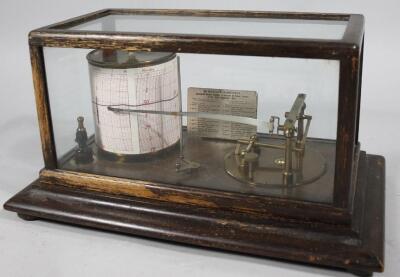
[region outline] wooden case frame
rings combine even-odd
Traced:
[[[38,190],[55,198],[80,193],[86,204],[95,198],[110,195],[110,202],[126,201],[127,196],[144,205],[151,205],[157,211],[173,209],[175,214],[189,215],[198,209],[200,213],[221,213],[218,218],[226,221],[228,225],[232,223],[228,218],[246,222],[243,216],[248,217],[248,222],[271,224],[277,228],[309,229],[320,234],[318,240],[324,241],[334,233],[343,236],[334,243],[342,245],[345,237],[361,241],[360,235],[366,224],[371,224],[365,214],[367,200],[383,205],[384,160],[380,157],[367,155],[359,150],[358,131],[361,85],[364,29],[364,19],[362,15],[266,12],[187,10],[134,10],[106,9],[34,30],[29,35],[29,41],[36,101],[45,168],[41,171],[39,179],[29,189],[22,192],[5,204],[6,208],[17,212],[26,218],[30,216],[41,217],[107,229],[115,229],[68,219],[57,214],[60,208],[53,207],[53,213],[43,213],[42,208],[21,209],[21,202],[28,201],[34,206],[40,205],[32,197],[32,190]],[[191,53],[267,56],[305,58],[332,59],[340,61],[338,114],[334,198],[333,205],[323,204],[271,197],[251,196],[139,181],[113,177],[66,171],[58,169],[44,62],[43,47],[93,48],[98,49],[119,49],[135,51],[161,51]],[[166,15],[188,16],[297,19],[324,20],[343,20],[348,22],[344,37],[339,40],[302,39],[198,35],[158,34],[73,30],[68,28],[105,16],[117,14]],[[359,249],[355,252],[360,254],[337,261],[332,255],[327,254],[326,258],[316,255],[312,258],[308,253],[301,258],[269,251],[255,250],[245,246],[228,247],[221,244],[188,239],[193,231],[188,231],[184,239],[176,239],[170,235],[168,239],[248,253],[344,268],[363,273],[383,270],[383,208],[377,210],[379,222],[374,229],[379,238],[373,242],[374,246],[365,253]],[[142,233],[132,227],[127,233],[141,234],[154,237],[165,238],[161,233]],[[367,193],[372,190],[366,186],[372,182],[378,186],[375,198]],[[371,180],[365,176],[374,172],[380,177]],[[255,232],[251,235],[258,239],[266,234]],[[93,191],[89,193],[81,193],[81,189]],[[176,233],[179,227],[171,227]],[[365,259],[360,263],[360,255]],[[116,195],[122,199],[115,200]]]

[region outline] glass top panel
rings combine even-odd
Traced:
[[[167,34],[169,33],[187,35],[214,35],[256,37],[293,38],[337,40],[341,40],[346,29],[348,21],[332,20],[289,19],[258,18],[218,17],[169,16],[161,15],[108,15],[98,19],[69,28],[73,30],[90,31],[107,31],[128,32]]]

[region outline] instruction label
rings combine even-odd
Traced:
[[[208,119],[192,117],[188,117],[188,131],[193,134],[203,137],[211,138],[234,139],[247,138],[256,133],[257,127],[251,125],[229,121],[229,115],[257,118],[257,91],[235,90],[192,87],[188,89],[188,103],[187,107],[189,112],[206,112],[212,114],[221,114],[227,116],[227,120]]]

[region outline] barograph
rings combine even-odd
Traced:
[[[344,269],[356,274],[369,274],[375,271],[383,271],[385,162],[383,157],[368,154],[360,149],[359,132],[364,34],[363,15],[240,11],[106,9],[31,31],[29,39],[35,95],[45,167],[34,182],[8,201],[4,207],[27,220],[43,219],[247,254]]]

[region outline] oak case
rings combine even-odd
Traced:
[[[231,11],[184,10],[128,10],[106,9],[31,31],[29,38],[36,101],[45,166],[38,179],[7,202],[4,207],[19,214],[23,219],[35,219],[40,218],[137,235],[250,254],[345,269],[358,274],[367,275],[375,271],[383,271],[384,211],[384,179],[385,162],[383,157],[367,154],[359,149],[358,134],[362,71],[364,20],[362,15]],[[118,50],[260,56],[340,60],[337,132],[335,159],[333,200],[331,204],[302,201],[294,199],[244,194],[109,176],[60,169],[56,153],[45,66],[43,47],[106,49]],[[200,35],[193,34],[137,33],[110,31],[84,31],[71,28],[110,15],[152,15],[196,17],[262,18],[293,20],[336,20],[348,22],[342,39],[317,39]]]

